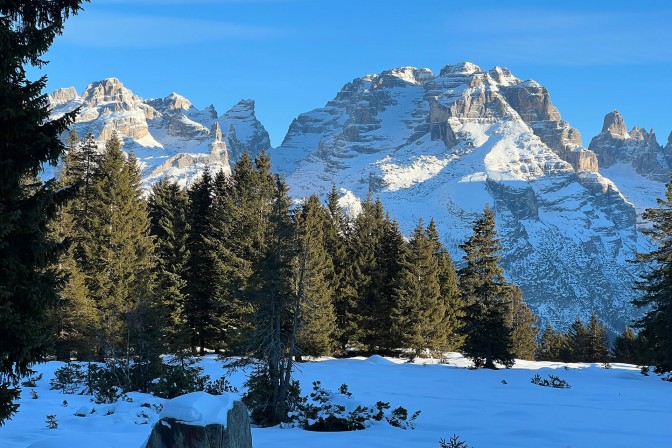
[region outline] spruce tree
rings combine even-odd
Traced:
[[[515,358],[529,360],[535,359],[536,345],[536,337],[538,330],[536,326],[538,318],[524,302],[522,292],[519,287],[511,285],[510,289],[511,309],[510,318],[511,320],[510,325],[512,329],[512,351]]]
[[[392,327],[395,334],[394,339],[397,346],[412,349],[416,357],[425,349],[441,349],[446,342],[444,320],[446,315],[445,304],[441,299],[441,292],[438,259],[435,254],[435,244],[427,234],[424,224],[421,219],[413,232],[402,262],[402,267],[395,295],[395,302],[392,311]]]
[[[458,285],[457,273],[452,259],[449,253],[440,241],[440,237],[434,219],[431,219],[427,229],[427,234],[434,245],[434,254],[437,260],[438,266],[438,274],[440,290],[440,295],[445,313],[441,324],[442,332],[445,337],[445,341],[436,348],[449,351],[456,351],[460,350],[464,341],[464,336],[461,331],[462,325],[462,318],[464,315],[464,303]]]
[[[259,424],[274,425],[287,420],[291,397],[293,359],[296,353],[296,346],[300,301],[300,296],[294,294],[292,279],[294,275],[295,251],[295,228],[290,211],[291,201],[287,193],[286,184],[276,178],[276,185],[269,218],[264,237],[265,244],[261,250],[261,256],[256,260],[249,286],[250,295],[255,305],[255,332],[253,352],[260,363],[249,379],[246,400],[252,411],[252,416]]]
[[[336,322],[332,300],[336,281],[333,262],[325,246],[325,228],[328,228],[331,217],[327,209],[323,207],[316,195],[311,195],[306,201],[296,219],[296,236],[297,244],[293,292],[299,302],[298,313],[297,346],[300,353],[312,356],[331,355],[334,349]]]
[[[644,231],[658,247],[648,253],[637,253],[637,260],[648,269],[636,286],[643,295],[632,303],[643,308],[647,310],[643,317],[637,321],[636,325],[647,345],[647,352],[650,357],[648,362],[656,366],[657,372],[672,372],[672,259],[670,255],[672,251],[672,181],[667,184],[665,198],[658,200],[658,208],[647,209],[643,216],[647,220],[653,225]]]
[[[629,327],[625,327],[624,331],[615,338],[614,342],[613,357],[616,362],[635,364],[640,364],[646,359],[646,355],[643,352],[644,348],[641,339],[635,333],[633,328]]]
[[[586,362],[591,361],[589,349],[590,345],[590,335],[588,329],[579,316],[578,316],[567,331],[567,337],[569,349],[569,361],[574,362]]]
[[[200,356],[205,355],[205,347],[210,335],[206,331],[210,327],[212,296],[213,292],[211,286],[214,281],[211,268],[212,267],[209,248],[207,240],[210,229],[211,208],[213,199],[213,189],[211,173],[206,169],[200,178],[193,182],[188,191],[189,202],[188,219],[190,230],[188,234],[187,247],[189,254],[187,273],[188,280],[186,287],[187,298],[185,306],[189,328],[192,332],[191,339],[191,348],[194,354],[198,348]]]
[[[324,232],[325,248],[331,259],[334,267],[335,285],[333,304],[336,322],[336,327],[334,336],[339,354],[345,354],[349,342],[356,329],[355,315],[357,292],[354,286],[353,269],[348,250],[349,240],[351,232],[346,218],[339,204],[338,193],[334,184],[327,198],[327,207],[330,218],[325,224]]]
[[[466,306],[463,331],[465,335],[463,354],[473,360],[475,367],[496,368],[495,363],[500,363],[510,368],[514,362],[512,347],[512,330],[507,319],[511,303],[510,285],[505,282],[502,269],[499,265],[501,248],[500,242],[496,237],[494,212],[486,205],[483,217],[474,222],[473,234],[465,243],[460,246],[465,253],[464,258],[465,266],[458,271],[460,286]]]
[[[587,361],[594,362],[608,362],[610,359],[606,328],[599,320],[595,312],[592,312],[587,328],[587,341],[588,345],[587,350]]]
[[[166,343],[170,353],[181,355],[190,345],[190,333],[187,319],[186,304],[187,269],[189,257],[187,242],[190,228],[188,218],[188,197],[185,190],[175,183],[162,178],[152,188],[148,203],[148,210],[150,221],[150,233],[154,238],[155,243],[156,265],[155,269],[157,281],[156,294],[162,304],[163,316],[166,321],[165,329],[166,333]]]
[[[82,240],[83,255],[82,268],[87,277],[87,286],[98,308],[100,319],[99,337],[100,341],[99,350],[101,358],[108,355],[123,359],[122,374],[125,381],[130,381],[130,370],[134,360],[139,374],[139,384],[146,386],[153,377],[163,348],[161,338],[162,330],[154,288],[154,244],[149,232],[150,225],[145,201],[141,198],[139,166],[133,155],[125,156],[121,149],[121,143],[114,134],[106,144],[99,164],[96,169],[92,188],[93,194],[89,205],[91,213],[90,226]]]
[[[74,119],[77,112],[68,113],[59,119],[50,121],[47,97],[42,92],[46,85],[46,76],[31,82],[27,77],[26,66],[42,67],[47,63],[40,58],[47,52],[55,37],[62,32],[67,17],[80,11],[81,0],[56,0],[48,2],[31,0],[21,2],[13,1],[0,3],[0,115],[0,360],[0,425],[16,411],[18,406],[12,401],[19,396],[16,386],[19,379],[30,371],[30,365],[42,358],[48,332],[43,331],[45,318],[49,306],[56,301],[55,287],[56,274],[48,268],[55,260],[54,244],[49,242],[47,236],[47,223],[56,211],[55,203],[61,201],[52,181],[42,185],[34,180],[45,163],[55,165],[65,149],[58,137]]]
[[[535,359],[539,361],[561,361],[561,353],[565,350],[564,343],[564,338],[560,332],[555,332],[551,324],[547,323],[541,335],[541,339],[536,351]]]

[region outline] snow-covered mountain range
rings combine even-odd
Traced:
[[[275,168],[285,175],[295,198],[316,192],[324,195],[335,184],[343,193],[342,203],[354,211],[367,194],[378,196],[407,233],[421,219],[435,218],[444,239],[457,261],[462,257],[458,246],[470,235],[472,222],[481,214],[486,203],[493,204],[503,245],[503,262],[507,276],[523,288],[526,300],[545,321],[565,328],[578,316],[586,318],[594,309],[613,331],[620,332],[639,312],[630,305],[637,266],[629,262],[637,251],[647,250],[647,242],[638,229],[641,212],[663,194],[672,158],[672,137],[665,148],[657,144],[654,134],[636,127],[628,132],[617,111],[606,116],[603,132],[585,149],[578,131],[562,120],[545,87],[534,81],[523,81],[501,66],[485,71],[470,62],[446,66],[436,75],[429,70],[406,67],[358,78],[346,84],[326,106],[300,115],[292,123],[281,145],[270,150]],[[76,127],[80,136],[89,131],[104,141],[115,129],[144,165],[143,176],[148,184],[165,175],[185,183],[207,165],[226,170],[246,147],[254,154],[270,146],[268,135],[254,115],[254,102],[242,101],[220,117],[212,106],[200,111],[176,93],[162,99],[142,100],[113,78],[89,85],[81,97],[72,89],[61,89],[49,96],[56,114],[83,106]]]
[[[149,184],[165,176],[185,185],[208,165],[213,172],[223,170],[230,173],[230,161],[238,158],[247,147],[253,155],[270,146],[269,135],[255,116],[255,103],[251,100],[242,100],[220,116],[212,105],[202,110],[197,109],[185,98],[175,93],[163,98],[145,100],[136,95],[114,77],[89,84],[80,96],[74,88],[58,89],[49,96],[53,116],[57,116],[81,106],[77,121],[74,127],[81,139],[90,131],[102,143],[115,132],[122,140],[126,151],[132,150],[142,165],[144,182]]]

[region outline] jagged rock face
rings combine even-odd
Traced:
[[[546,89],[534,81],[522,81],[500,66],[486,72],[470,62],[444,67],[437,77],[426,69],[402,68],[354,79],[323,107],[300,115],[293,122],[281,146],[272,150],[273,162],[286,176],[294,196],[305,196],[315,192],[326,193],[333,184],[343,188],[350,204],[352,196],[378,195],[405,231],[410,231],[420,218],[435,218],[445,242],[458,262],[462,257],[458,246],[470,235],[472,222],[480,216],[486,203],[493,204],[504,249],[503,262],[507,276],[522,287],[527,300],[544,321],[567,327],[577,316],[587,317],[594,309],[617,332],[637,313],[630,303],[636,268],[626,261],[633,258],[639,243],[636,210],[613,183],[599,174],[596,154],[582,147],[580,134],[561,118]]]
[[[54,117],[77,108],[81,109],[74,127],[80,137],[92,132],[102,146],[115,133],[121,138],[126,151],[133,150],[142,165],[143,184],[147,187],[153,182],[165,176],[186,185],[207,167],[214,172],[221,170],[230,173],[230,160],[235,162],[244,149],[248,149],[254,156],[270,145],[269,135],[255,116],[254,101],[244,100],[220,117],[212,105],[200,111],[187,99],[180,95],[173,93],[164,98],[144,100],[127,88],[115,77],[89,84],[80,97],[74,88],[60,89],[48,96]]]
[[[592,139],[589,147],[597,156],[600,168],[607,169],[616,164],[624,164],[631,165],[637,173],[650,179],[661,182],[665,182],[669,179],[670,167],[669,159],[665,157],[664,149],[658,144],[653,129],[649,132],[636,126],[628,131],[622,117],[618,111],[612,111],[605,116],[602,132]]]

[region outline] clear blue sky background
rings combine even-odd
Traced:
[[[604,115],[614,108],[621,111],[628,127],[635,125],[655,129],[660,143],[665,143],[672,127],[672,3],[664,0],[636,0],[493,1],[413,0],[93,0],[79,16],[70,19],[46,58],[52,61],[43,71],[49,76],[48,89],[75,86],[80,93],[89,82],[115,76],[142,98],[163,97],[174,91],[188,97],[199,109],[213,103],[221,114],[241,98],[251,98],[257,101],[257,115],[270,132],[273,146],[279,145],[292,119],[301,113],[326,104],[344,84],[353,78],[400,66],[428,67],[437,74],[443,65],[470,60],[486,70],[496,65],[508,67],[519,78],[536,80],[548,88],[563,117],[582,132],[585,146],[600,129]]]

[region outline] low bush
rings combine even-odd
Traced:
[[[564,389],[568,389],[572,387],[564,380],[557,376],[550,374],[548,375],[548,379],[543,378],[537,373],[531,380],[532,383],[540,386],[556,388]]]

